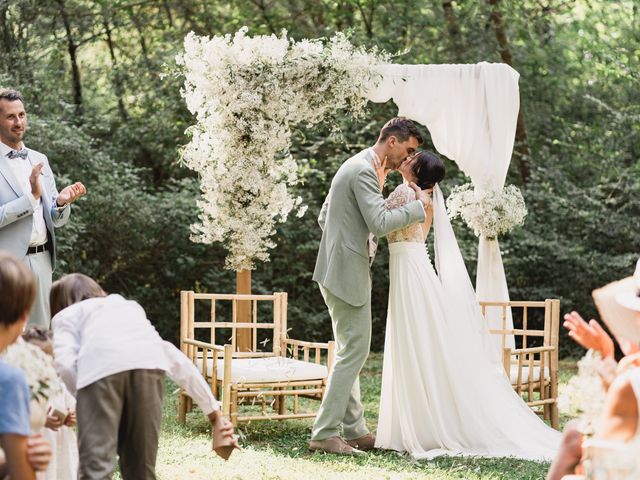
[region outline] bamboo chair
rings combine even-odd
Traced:
[[[487,309],[501,309],[502,329],[490,330],[491,334],[502,335],[503,365],[514,389],[538,415],[549,421],[553,428],[559,429],[558,394],[558,356],[560,301],[556,299],[547,299],[543,301],[521,301],[501,302],[481,301],[482,314],[486,316]],[[506,329],[507,309],[512,309],[514,329]],[[516,348],[506,347],[506,335],[514,335]]]
[[[325,392],[328,375],[332,365],[335,346],[335,342],[321,343],[309,342],[287,338],[287,293],[277,293],[266,295],[209,294],[181,291],[181,349],[199,369],[210,386],[214,395],[222,400],[222,412],[229,417],[234,426],[241,422],[256,420],[291,419],[315,417],[317,412],[300,411],[299,398],[321,400]],[[237,334],[238,329],[252,329],[251,351],[238,351]],[[192,399],[181,389],[178,410],[178,418],[183,424],[186,420],[186,413],[192,409]],[[250,322],[238,322],[238,307],[241,302],[250,303]],[[266,322],[258,319],[259,311],[263,306],[272,311]],[[206,307],[206,321],[196,321],[196,304],[201,315],[201,306]],[[258,343],[259,332],[266,338]],[[290,411],[287,410],[287,398],[293,399],[289,403]],[[231,321],[219,321],[226,315]],[[240,411],[241,406],[247,407]]]

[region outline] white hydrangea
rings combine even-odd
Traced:
[[[31,392],[32,399],[37,400],[47,400],[57,393],[61,387],[53,362],[52,358],[46,354],[38,347],[23,341],[19,341],[9,346],[2,355],[2,359],[7,363],[19,369],[24,373],[26,380]]]
[[[558,400],[559,410],[564,414],[571,416],[578,416],[580,420],[579,428],[585,434],[593,434],[597,428],[597,423],[602,413],[606,394],[601,380],[598,374],[598,370],[601,359],[599,353],[589,350],[578,363],[578,374],[572,377],[561,391]]]
[[[470,182],[461,186],[454,187],[447,200],[448,215],[452,219],[460,216],[463,220],[474,232],[476,236],[483,236],[490,239],[494,239],[501,235],[509,232],[514,228],[523,224],[527,211],[523,196],[516,186],[510,185],[501,190],[493,189],[481,190],[475,189]]]
[[[293,209],[300,217],[307,208],[291,195],[290,188],[298,182],[298,165],[289,152],[293,127],[301,123],[308,127],[332,119],[337,111],[347,109],[355,118],[363,114],[367,101],[365,95],[369,88],[382,78],[373,68],[389,60],[385,54],[354,47],[342,33],[325,42],[314,40],[293,41],[286,34],[250,37],[245,26],[234,35],[203,37],[191,33],[185,38],[184,51],[177,59],[185,77],[183,96],[189,109],[195,116],[197,124],[190,128],[191,142],[182,149],[183,164],[200,173],[202,198],[198,203],[200,214],[199,222],[192,225],[193,239],[202,243],[223,242],[228,251],[225,267],[236,270],[255,268],[255,262],[269,260],[268,250],[276,246],[272,239],[276,223],[285,221]]]

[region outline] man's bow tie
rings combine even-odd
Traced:
[[[26,159],[28,155],[27,149],[23,149],[19,151],[13,150],[10,151],[7,156],[12,159],[15,158],[19,158]]]

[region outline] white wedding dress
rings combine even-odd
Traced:
[[[500,354],[494,350],[445,209],[442,193],[436,185],[433,200],[437,275],[431,264],[420,224],[389,234],[390,266],[390,283],[381,395],[376,447],[406,452],[416,459],[427,459],[443,455],[471,455],[546,460],[552,460],[560,443],[560,433],[547,426],[522,400],[513,390],[503,368]],[[388,209],[396,208],[416,199],[414,191],[406,185],[400,185],[385,202]]]

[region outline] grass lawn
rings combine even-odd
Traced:
[[[367,479],[543,479],[549,464],[510,459],[487,459],[456,457],[450,458],[443,457],[432,461],[415,462],[407,456],[387,451],[377,451],[362,457],[344,457],[308,452],[307,445],[312,420],[284,421],[260,421],[239,427],[243,451],[234,453],[229,461],[225,462],[211,454],[208,423],[196,407],[189,416],[185,427],[176,422],[177,388],[168,381],[167,386],[160,448],[157,465],[158,477],[163,480],[248,479]],[[371,429],[375,430],[379,402],[382,354],[371,354],[360,379],[367,421]],[[565,383],[575,372],[575,361],[564,361],[561,365],[561,382]]]

